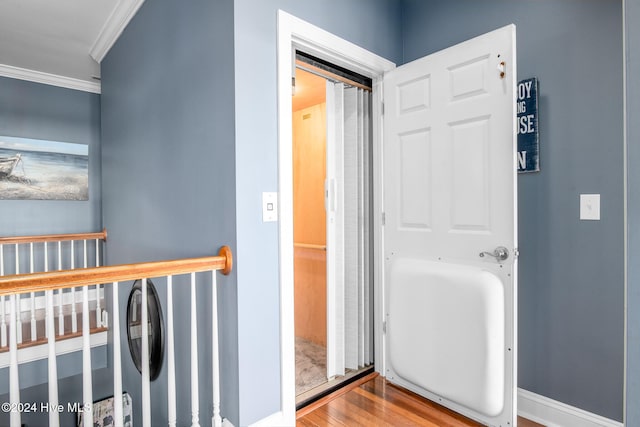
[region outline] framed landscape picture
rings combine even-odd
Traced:
[[[73,200],[80,201],[89,199],[88,182],[88,145],[81,144],[0,136],[0,199],[23,200]]]

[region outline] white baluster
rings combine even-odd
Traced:
[[[64,294],[63,289],[59,289],[58,294],[58,336],[64,336],[64,323],[63,302],[63,296]],[[62,246],[61,241],[58,241],[58,255],[57,253],[58,259],[58,270],[62,270]]]
[[[149,355],[149,341],[148,318],[148,305],[147,280],[145,277],[142,281],[141,292],[142,296],[141,303],[141,353],[142,395],[142,422],[144,427],[151,427],[151,412],[150,389]]]
[[[217,278],[216,271],[212,271],[212,301],[211,303],[212,319],[212,389],[213,407],[212,424],[213,427],[220,427],[222,424],[222,419],[220,413],[220,389],[219,366],[219,348],[218,325],[218,314],[217,291]]]
[[[31,330],[31,341],[36,341],[37,337],[36,320],[35,314],[36,306],[35,292],[30,292],[31,314],[30,324]],[[33,241],[30,244],[30,273],[34,273],[34,262]]]
[[[29,246],[30,247],[29,254],[30,273],[33,273],[34,271],[34,259],[33,242],[31,242]]]
[[[113,356],[114,378],[114,427],[123,427],[123,412],[122,389],[121,351],[120,338],[119,315],[119,311],[118,282],[114,282],[112,286],[113,306],[113,324],[112,328],[113,334]]]
[[[93,416],[92,405],[93,401],[92,394],[92,377],[90,335],[89,302],[88,286],[83,286],[82,325],[83,349],[83,417],[85,426],[89,426],[93,425]]]
[[[71,310],[72,333],[77,333],[77,321],[76,300],[75,289],[73,286],[71,289],[71,297],[72,301]],[[70,267],[72,271],[75,267],[75,257],[74,242],[72,239],[71,244],[71,262]]]
[[[21,413],[17,410],[20,400],[20,388],[19,383],[17,337],[17,322],[16,315],[17,307],[16,300],[20,300],[17,295],[10,295],[10,310],[11,314],[9,347],[10,355],[10,402],[12,410],[10,416],[10,427],[21,427]]]
[[[87,268],[88,266],[87,246],[87,245],[87,239],[83,240],[83,264],[84,268]]]
[[[191,273],[191,395],[192,417],[192,427],[199,427],[199,390],[198,367],[198,354],[197,331],[197,317],[196,292],[195,273]]]
[[[101,291],[102,287],[101,284],[97,284],[96,287],[96,327],[99,328],[103,326],[102,314],[101,305]],[[96,267],[100,266],[99,253],[99,239],[96,239],[96,254],[95,265]]]
[[[21,344],[23,340],[22,328],[21,317],[21,298],[18,294],[16,297],[17,301],[16,302],[17,308],[11,310],[11,316],[16,318],[16,335],[17,343]],[[19,246],[19,245],[15,243],[15,259],[16,269],[15,273],[20,274]]]
[[[43,250],[44,248],[44,272],[48,272],[48,248],[47,243],[45,240]],[[45,322],[45,338],[49,339],[49,325],[50,321],[49,316],[49,311],[46,311]],[[52,306],[50,312],[53,313],[53,290],[51,296],[52,302]],[[52,330],[55,337],[55,326]],[[51,323],[53,320],[53,315],[51,318]]]
[[[168,390],[168,423],[169,427],[175,427],[177,422],[176,415],[176,400],[175,365],[174,340],[173,300],[173,289],[172,276],[168,276],[167,279],[167,366],[168,370],[167,374]]]
[[[0,311],[0,347],[7,347],[7,336],[6,313],[5,298],[3,294],[0,298]],[[0,276],[4,276],[4,248],[2,244],[0,244]]]
[[[95,263],[96,267],[100,266],[100,244],[100,239],[95,239],[96,245],[96,259]]]
[[[17,302],[16,301],[17,309],[13,311],[11,315],[16,318],[16,326],[17,330],[16,335],[16,339],[18,344],[22,344],[23,342],[23,337],[21,317],[21,302],[22,298],[18,295],[16,296]]]
[[[46,290],[46,325],[48,341],[48,380],[49,402],[48,415],[49,413],[49,427],[59,427],[59,414],[56,408],[58,408],[58,382],[57,371],[56,350],[54,324],[54,315],[53,290]]]
[[[6,315],[5,309],[6,308],[5,298],[3,294],[0,298],[0,315],[1,319],[0,328],[0,347],[7,347],[7,342]]]

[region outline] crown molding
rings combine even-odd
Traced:
[[[144,2],[144,0],[119,0],[100,32],[89,52],[92,58],[100,64],[106,55],[118,39],[130,21]]]
[[[87,92],[101,94],[101,84],[98,82],[89,81],[32,70],[12,66],[3,64],[0,64],[0,76],[60,87]]]

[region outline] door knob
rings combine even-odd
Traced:
[[[502,246],[498,246],[493,252],[482,252],[478,255],[483,258],[485,255],[494,257],[498,262],[503,261],[507,259],[509,255],[509,252],[507,248]]]

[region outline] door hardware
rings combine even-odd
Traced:
[[[493,252],[489,252],[485,251],[480,253],[479,256],[481,257],[485,257],[485,255],[494,257],[498,262],[503,261],[507,259],[509,255],[509,252],[507,248],[502,246],[498,246]]]

